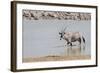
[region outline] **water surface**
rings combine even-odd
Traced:
[[[23,47],[22,51],[23,51],[22,53],[23,57],[31,57],[40,56],[53,55],[51,54],[56,55],[63,55],[65,52],[65,48],[64,46],[65,42],[64,40],[60,40],[59,34],[59,30],[60,32],[64,27],[68,27],[66,29],[66,32],[72,31],[73,32],[79,32],[85,37],[86,43],[86,47],[85,54],[86,54],[90,55],[91,51],[91,46],[90,48],[91,44],[91,23],[88,19],[88,21],[84,20],[85,21],[71,20],[23,20],[22,29],[22,49]]]

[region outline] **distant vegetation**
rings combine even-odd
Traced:
[[[91,14],[90,13],[86,13],[74,12],[68,12],[54,11],[49,11],[35,10],[23,10],[23,17],[24,19],[33,20],[47,19],[53,20],[51,19],[62,20],[91,20]]]

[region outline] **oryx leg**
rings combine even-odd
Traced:
[[[68,42],[67,45],[68,46],[67,51],[68,55],[72,54],[72,43],[70,42]]]
[[[83,43],[83,50],[85,50],[85,39],[82,35]]]
[[[82,42],[81,46],[83,51],[83,55],[85,51],[85,39],[82,35]]]
[[[82,51],[82,47],[81,43],[82,45],[81,37],[79,38],[78,39],[79,44],[77,44],[79,47],[79,53],[80,55]]]
[[[64,48],[65,46],[65,56],[69,55],[68,54],[68,45],[65,41]]]

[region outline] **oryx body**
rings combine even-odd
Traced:
[[[65,32],[65,28],[63,31],[59,32],[60,37],[60,41],[62,39],[66,41],[66,46],[70,46],[71,51],[72,49],[72,47],[75,46],[79,46],[80,53],[82,51],[80,50],[85,50],[85,39],[81,33],[79,32]]]

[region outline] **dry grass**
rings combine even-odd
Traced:
[[[61,61],[74,60],[84,60],[91,59],[91,57],[87,55],[76,55],[64,56],[50,55],[48,56],[41,57],[37,57],[33,58],[35,57],[31,58],[33,57],[29,58],[23,58],[23,62],[36,62],[49,61]]]

